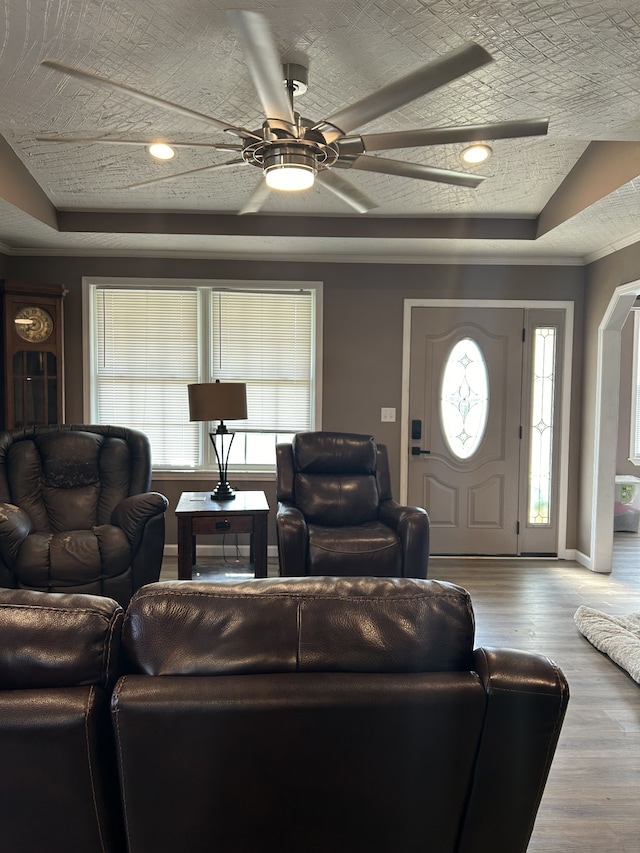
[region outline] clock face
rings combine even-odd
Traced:
[[[52,334],[54,327],[54,322],[50,313],[41,307],[35,306],[28,306],[18,310],[15,315],[14,321],[17,334],[26,341],[33,343],[40,343],[47,340]]]

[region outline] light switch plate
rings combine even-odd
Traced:
[[[393,407],[381,407],[381,422],[396,422],[396,409]]]

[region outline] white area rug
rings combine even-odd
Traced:
[[[622,616],[613,616],[585,606],[580,606],[574,616],[574,620],[579,630],[596,648],[610,657],[614,662],[627,671],[636,682],[640,683],[640,613],[633,613]]]

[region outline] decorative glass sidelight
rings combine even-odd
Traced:
[[[489,382],[486,361],[476,341],[470,338],[464,338],[455,344],[445,364],[442,380],[440,402],[440,411],[444,437],[453,455],[462,460],[469,459],[477,450],[485,434],[489,405]]]
[[[528,524],[538,526],[551,524],[551,498],[553,443],[553,419],[555,392],[555,371],[557,332],[555,327],[539,327],[534,330],[531,412],[528,513]]]

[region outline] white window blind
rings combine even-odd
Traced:
[[[199,381],[198,348],[198,296],[196,291],[117,289],[100,288],[96,295],[95,305],[96,339],[96,397],[98,422],[124,425],[144,431],[150,439],[155,464],[170,466],[192,466],[198,455],[199,439],[197,425],[190,423],[184,414],[188,409],[187,384]]]
[[[98,422],[123,425],[141,430],[150,437],[155,468],[211,468],[213,463],[208,435],[210,424],[189,423],[187,385],[194,382],[238,381],[247,383],[248,419],[227,424],[237,432],[232,458],[234,468],[274,465],[276,440],[287,440],[291,433],[313,427],[314,292],[297,289],[285,290],[256,290],[194,286],[180,288],[92,285],[91,307],[92,327],[91,413]]]
[[[299,291],[290,293],[221,291],[213,291],[211,304],[212,342],[211,376],[222,381],[247,382],[247,397],[248,421],[233,423],[234,429],[287,433],[309,429],[311,413],[312,294]]]

